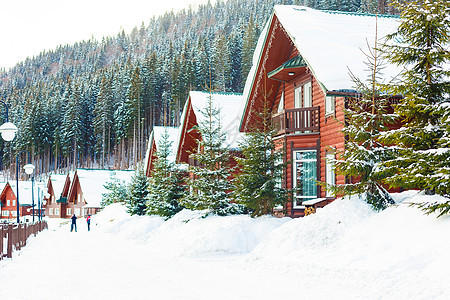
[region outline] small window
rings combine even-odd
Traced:
[[[59,208],[55,208],[55,215],[58,215],[59,217],[60,213],[60,209]]]
[[[335,111],[335,97],[333,96],[326,96],[325,101],[325,116],[329,116],[334,115]]]
[[[327,185],[334,185],[336,184],[335,177],[335,154],[331,153],[327,153],[329,154],[326,154],[326,181]],[[333,197],[335,196],[332,192],[331,190],[327,189],[326,192],[326,197]]]
[[[10,213],[10,211],[8,210],[3,210],[2,212],[2,216],[5,217],[9,217]]]
[[[16,200],[12,200],[12,206],[16,206]]]
[[[53,208],[49,208],[49,215],[54,215],[54,209]]]
[[[67,208],[67,215],[72,215],[72,209],[71,208]]]
[[[7,200],[7,205],[5,206],[11,206],[11,200]]]

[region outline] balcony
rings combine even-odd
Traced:
[[[288,109],[283,111],[272,116],[272,123],[274,126],[276,131],[276,135],[287,134],[306,133],[319,132],[320,124],[319,112],[319,107],[309,107],[305,108]]]

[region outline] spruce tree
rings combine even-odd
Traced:
[[[208,210],[207,213],[211,213],[219,215],[226,215],[240,212],[239,206],[231,203],[229,192],[232,188],[229,178],[231,175],[231,170],[229,166],[229,150],[224,144],[226,136],[222,129],[220,117],[220,110],[214,102],[213,96],[211,90],[206,106],[202,113],[204,117],[204,121],[200,122],[198,129],[201,135],[201,139],[197,141],[200,151],[190,156],[197,162],[196,166],[192,166],[190,170],[193,176],[187,180],[191,193],[182,199],[182,205],[189,209],[196,210]]]
[[[252,216],[259,216],[269,214],[273,212],[274,207],[284,205],[288,197],[288,191],[281,186],[281,182],[284,169],[286,165],[283,161],[283,148],[278,149],[276,142],[273,139],[276,133],[271,121],[269,108],[267,99],[266,97],[262,111],[259,115],[258,121],[253,123],[260,125],[252,129],[246,136],[240,146],[242,152],[243,158],[235,158],[238,162],[241,172],[236,176],[233,196],[236,202],[241,204],[247,208],[251,212]]]
[[[382,76],[381,72],[382,64],[377,43],[377,33],[375,37],[374,46],[369,48],[365,53],[366,59],[365,63],[370,73],[366,81],[356,77],[349,71],[359,96],[347,100],[348,108],[344,110],[346,123],[342,131],[347,138],[344,150],[337,153],[339,157],[335,163],[337,172],[346,176],[351,182],[340,185],[325,187],[339,194],[350,195],[363,195],[365,199],[376,210],[381,210],[394,203],[392,198],[384,187],[382,181],[387,176],[386,169],[382,168],[383,162],[392,158],[392,150],[380,142],[380,138],[388,129],[388,125],[394,122],[395,116],[387,113],[390,95],[386,95],[381,84]]]
[[[105,193],[102,194],[102,197],[101,206],[104,207],[111,204],[116,203],[127,203],[128,196],[127,191],[127,186],[123,183],[117,179],[111,182],[107,182],[104,186],[109,192]]]
[[[403,21],[399,26],[396,32],[388,37],[388,42],[384,45],[384,49],[390,62],[403,68],[398,82],[390,86],[392,93],[402,95],[402,99],[399,104],[395,106],[395,112],[401,118],[403,126],[397,130],[391,131],[386,137],[385,142],[395,144],[398,148],[398,157],[385,163],[395,175],[390,177],[385,181],[393,186],[409,189],[419,189],[431,194],[436,194],[450,198],[450,111],[449,107],[450,83],[450,55],[448,48],[450,41],[450,2],[444,0],[436,1],[421,1],[417,0],[409,2],[408,6],[403,6],[400,2],[396,2],[396,7],[400,9]],[[431,211],[441,205],[440,211],[444,212],[441,202],[423,206]],[[448,209],[450,201],[443,205]]]
[[[139,167],[136,171],[128,188],[128,203],[127,201],[128,212],[133,215],[144,215],[146,208],[146,203],[148,192],[149,181],[144,172],[142,167]]]
[[[169,136],[166,129],[162,136],[157,149],[156,158],[150,180],[148,199],[146,203],[147,209],[147,214],[154,214],[164,217],[168,219],[183,209],[179,202],[180,198],[184,195],[185,187],[183,184],[183,175],[181,171],[177,169],[174,163],[169,160],[171,153],[172,142],[169,140]]]

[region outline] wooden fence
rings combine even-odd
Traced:
[[[15,250],[19,250],[26,245],[27,240],[30,235],[36,236],[37,233],[44,230],[48,228],[47,221],[41,221],[29,224],[25,223],[17,224],[0,224],[0,261],[5,257],[10,258],[12,257],[13,247]]]

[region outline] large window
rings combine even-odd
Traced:
[[[5,217],[9,217],[10,213],[10,211],[8,210],[2,210],[2,216]]]
[[[326,117],[334,115],[335,111],[335,97],[331,96],[326,96],[325,101],[325,115]]]
[[[299,208],[303,208],[302,203],[304,201],[313,199],[317,198],[317,187],[316,183],[317,177],[317,150],[303,150],[301,151],[294,151],[294,182],[296,190],[294,202],[294,207]]]

